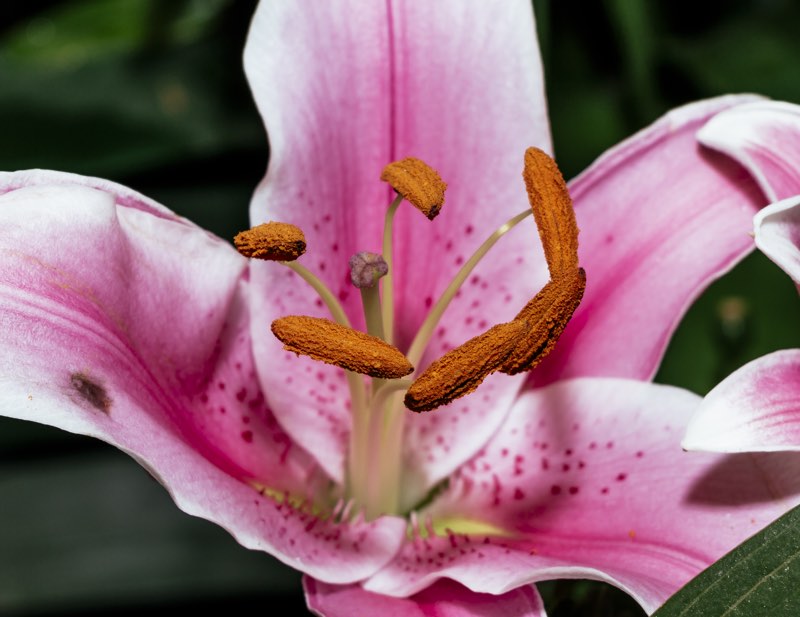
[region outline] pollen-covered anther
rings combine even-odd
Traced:
[[[578,229],[571,198],[565,181],[554,160],[544,152],[532,147],[527,149],[525,154],[523,175],[529,200],[539,233],[551,278],[555,278],[561,274],[575,272],[578,267]]]
[[[350,268],[350,276],[352,284],[359,289],[369,288],[374,287],[379,280],[388,273],[388,265],[382,255],[365,251],[360,251],[350,257],[348,264]]]
[[[430,221],[437,216],[443,205],[445,192],[447,185],[433,168],[421,160],[413,157],[408,157],[401,160],[388,164],[381,173],[381,179],[391,185],[394,190],[423,213]]]
[[[237,234],[234,239],[234,243],[237,250],[246,257],[273,261],[294,261],[306,251],[306,243],[304,235],[301,229],[291,224],[278,222],[268,222]]]
[[[474,391],[486,377],[498,369],[527,333],[528,325],[523,319],[497,325],[480,335],[471,339],[433,362],[415,381],[405,395],[405,406],[412,411],[429,411],[453,401]]]
[[[401,351],[378,338],[338,324],[328,319],[303,316],[286,316],[273,321],[271,328],[274,335],[283,343],[286,350],[311,357],[316,360],[335,365],[350,371],[378,378],[389,379],[400,378],[413,372],[413,367]]]
[[[526,334],[514,350],[506,359],[499,370],[508,374],[515,374],[533,369],[552,351],[582,299],[586,283],[585,271],[580,268],[551,280],[545,286],[516,316],[514,320],[523,320],[529,327]]]

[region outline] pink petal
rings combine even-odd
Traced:
[[[358,250],[380,250],[384,212],[392,198],[389,187],[378,180],[384,165],[411,154],[437,168],[449,186],[443,213],[432,223],[405,203],[396,219],[395,266],[397,335],[400,347],[405,350],[430,307],[463,262],[497,226],[528,207],[521,174],[525,147],[550,147],[541,69],[530,2],[515,0],[501,6],[486,2],[370,3],[341,1],[317,3],[262,3],[255,16],[245,54],[245,67],[271,141],[270,170],[254,196],[250,215],[254,224],[273,219],[295,223],[305,230],[309,249],[300,262],[322,277],[343,302],[356,327],[363,327],[359,295],[347,280],[347,258]],[[280,422],[298,443],[318,456],[320,463],[333,478],[341,480],[350,421],[345,390],[336,370],[302,359],[289,359],[274,338],[262,335],[273,318],[290,313],[325,315],[327,311],[308,288],[275,264],[258,264],[254,269],[258,370]],[[492,324],[511,318],[544,282],[546,274],[533,222],[511,232],[482,264],[451,307],[423,364]],[[447,433],[421,418],[414,422],[409,436],[426,454],[410,454],[417,467],[409,472],[427,486],[468,458],[508,411],[505,404],[520,383],[506,378],[490,391],[490,404],[480,400],[487,387],[467,401],[463,423],[449,423],[461,411],[447,411]],[[482,424],[484,434],[476,436],[476,423]]]
[[[0,253],[0,349],[0,413],[103,439],[132,455],[166,487],[182,510],[220,524],[247,547],[268,551],[284,561],[331,582],[353,582],[373,572],[394,554],[403,536],[404,522],[386,518],[371,524],[337,525],[263,496],[251,485],[265,486],[296,499],[307,499],[320,482],[330,482],[278,426],[259,389],[250,349],[246,262],[226,243],[124,189],[119,200],[113,184],[105,183],[103,192],[89,187],[89,179],[72,184],[64,175],[27,173],[2,175],[6,187],[25,187],[0,194]]]
[[[710,281],[721,275],[752,249],[750,235],[752,216],[766,201],[750,176],[730,159],[700,147],[694,135],[715,113],[753,99],[746,97],[725,97],[688,105],[671,112],[659,121],[606,153],[570,184],[580,230],[580,260],[587,273],[587,286],[583,301],[555,350],[532,375],[535,382],[540,385],[571,376],[615,376],[648,379],[655,373],[670,337],[685,310]]]
[[[800,501],[800,456],[794,453],[725,456],[682,452],[679,442],[690,416],[701,399],[685,390],[633,381],[588,378],[562,382],[523,395],[502,428],[481,453],[452,478],[447,489],[420,518],[423,527],[430,516],[436,526],[454,528],[454,532],[407,542],[398,558],[363,584],[367,590],[394,595],[408,596],[446,576],[477,592],[502,593],[524,584],[552,578],[590,578],[610,582],[631,594],[649,612],[706,566]],[[508,536],[465,535],[453,522],[461,517],[507,530]]]
[[[408,598],[395,598],[366,591],[358,585],[338,586],[325,584],[306,576],[303,582],[309,609],[321,617],[350,617],[354,615],[370,615],[387,617],[546,617],[541,599],[534,586],[526,585],[501,595],[482,594],[473,592],[450,580],[441,580]]]
[[[786,350],[773,353],[749,363],[726,378],[707,395],[688,427],[682,444],[685,449],[725,452],[800,450],[800,350]]]
[[[716,116],[697,134],[700,142],[729,156],[750,171],[770,201],[777,201],[800,193],[800,123],[800,106],[787,103],[771,101],[759,101],[735,107]]]
[[[65,172],[37,169],[13,172],[0,172],[0,195],[21,188],[29,186],[83,186],[114,194],[117,204],[125,207],[143,211],[158,217],[180,222],[187,226],[197,229],[195,225],[189,221],[180,217],[164,206],[145,196],[122,185],[100,178],[86,176]]]
[[[796,196],[770,205],[759,212],[754,219],[755,235],[755,242],[759,249],[777,264],[794,280],[796,284],[800,284],[800,206],[800,197]]]

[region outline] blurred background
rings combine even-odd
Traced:
[[[227,239],[247,226],[247,203],[266,166],[269,148],[241,69],[241,53],[255,0],[29,0],[0,6],[0,169],[49,168],[114,179],[151,197]],[[0,615],[134,615],[157,609],[225,608],[228,614],[255,608],[265,612],[276,599],[287,599],[304,615],[299,576],[269,556],[244,550],[216,526],[181,514],[163,490],[129,458],[103,444],[36,425],[0,418]],[[652,2],[641,0],[605,0],[601,2],[535,0],[557,158],[567,178],[576,174],[607,148],[658,117],[669,108],[695,99],[735,92],[754,92],[800,104],[800,4],[792,0],[731,0]],[[711,288],[690,311],[672,342],[658,380],[702,393],[744,362],[775,349],[800,346],[797,293],[787,277],[761,255],[753,255]],[[623,594],[604,584],[554,581],[540,586],[551,616],[639,616],[645,614]]]

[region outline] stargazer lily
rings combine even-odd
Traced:
[[[263,2],[255,15],[244,56],[247,73],[272,146],[268,173],[252,199],[252,231],[236,241],[243,254],[280,261],[249,260],[230,246],[136,192],[107,181],[48,171],[0,173],[0,413],[98,437],[131,454],[165,486],[181,509],[223,525],[243,546],[268,552],[303,572],[309,606],[320,614],[487,614],[544,615],[534,581],[586,577],[619,585],[651,612],[692,576],[800,500],[800,460],[792,453],[741,457],[681,452],[679,440],[699,398],[680,389],[649,383],[682,312],[707,284],[750,251],[749,222],[784,167],[757,163],[749,170],[696,142],[696,132],[720,112],[741,110],[745,126],[752,97],[724,97],[679,108],[598,159],[569,185],[578,226],[571,224],[572,204],[553,165],[534,25],[529,2]],[[448,185],[445,200],[421,212],[394,197],[409,190],[390,170],[410,157],[430,165]],[[520,173],[525,151],[529,203]],[[797,153],[786,152],[782,165],[797,166]]]
[[[796,285],[800,285],[800,198],[797,186],[800,179],[800,167],[786,163],[800,154],[800,144],[794,138],[800,129],[800,110],[796,106],[773,102],[761,102],[730,110],[717,116],[707,126],[708,140],[715,147],[737,160],[761,181],[764,168],[768,170],[770,180],[762,180],[764,192],[774,203],[760,211],[754,218],[755,245],[791,277]],[[751,362],[733,373],[708,394],[689,425],[683,444],[686,449],[731,452],[800,450],[800,350],[792,349],[774,352]],[[745,115],[747,122],[740,122]]]

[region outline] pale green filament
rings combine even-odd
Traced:
[[[442,316],[461,286],[480,261],[501,237],[532,213],[532,209],[527,209],[509,220],[494,231],[480,246],[461,268],[435,304],[417,333],[409,349],[407,356],[412,365],[416,365],[422,357],[429,341]]]
[[[382,414],[382,438],[378,444],[371,444],[380,456],[379,477],[377,481],[382,493],[381,502],[385,507],[397,508],[402,471],[402,447],[406,410],[402,404],[402,397],[389,397],[389,403]],[[532,209],[526,209],[503,224],[490,235],[460,269],[431,310],[414,339],[406,356],[415,368],[421,359],[429,341],[442,316],[459,289],[475,267],[501,237],[532,213]],[[376,432],[370,429],[371,438]],[[394,494],[387,493],[393,490]]]
[[[363,376],[346,371],[351,396],[352,418],[346,492],[356,505],[354,513],[361,511],[371,520],[383,514],[398,514],[400,510],[400,489],[402,481],[403,434],[406,414],[402,394],[414,383],[412,378],[392,380],[373,379],[368,392]],[[392,243],[394,217],[402,198],[399,194],[386,211],[383,241],[383,258],[388,266],[388,274],[374,287],[360,289],[368,333],[383,339],[391,344],[394,330],[394,309]],[[503,235],[532,213],[529,208],[503,224],[490,235],[460,269],[426,317],[406,354],[410,362],[417,367],[442,316],[460,288],[480,261]],[[339,324],[352,327],[337,299],[323,283],[306,269],[295,262],[284,262],[315,289]]]
[[[386,342],[393,345],[394,315],[393,262],[393,220],[398,207],[404,198],[399,193],[387,210],[385,217],[382,254],[385,261],[388,267],[388,273],[382,278],[383,292],[382,315],[383,321],[383,327]]]
[[[295,261],[289,262],[279,262],[291,269],[312,286],[326,305],[335,321],[341,325],[351,328],[351,325],[341,305],[333,294],[321,280],[306,268]]]
[[[356,500],[361,504],[367,496],[364,492],[359,493],[359,489],[363,489],[364,483],[359,484],[353,480],[367,468],[367,457],[369,413],[366,390],[363,377],[350,371],[345,371],[351,398],[351,405],[353,426],[350,437],[349,478],[348,489]],[[306,268],[295,261],[280,263],[294,271],[314,289],[326,305],[335,321],[341,325],[351,327],[350,322],[338,300],[323,282]]]
[[[366,482],[364,478],[369,468],[368,460],[369,452],[369,431],[370,411],[367,404],[366,390],[363,377],[350,371],[345,371],[351,395],[352,426],[351,430],[348,463],[348,480],[346,489],[349,495],[360,505],[368,502]]]
[[[375,389],[369,409],[370,414],[368,436],[369,441],[367,461],[368,471],[366,475],[366,493],[369,499],[363,504],[368,520],[384,514],[395,514],[398,509],[399,470],[387,469],[385,463],[396,459],[396,456],[385,457],[379,446],[385,441],[384,433],[386,426],[384,420],[385,412],[392,407],[392,401],[408,389],[413,382],[409,379],[387,381]]]
[[[397,379],[393,380],[384,381],[380,388],[374,389],[372,401],[372,406],[378,409],[384,406],[387,401],[388,397],[401,391],[405,392],[413,383],[413,379]]]

